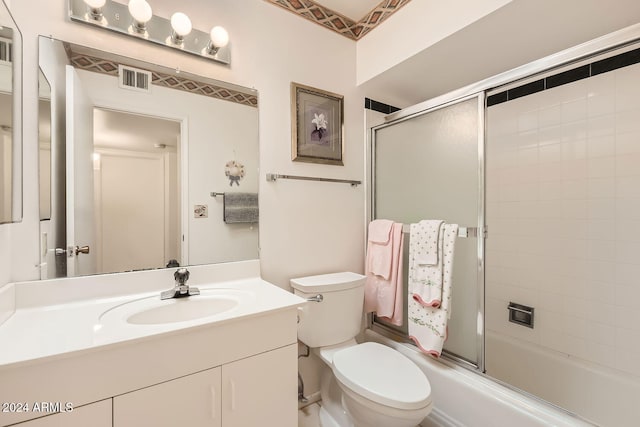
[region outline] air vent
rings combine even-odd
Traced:
[[[0,37],[0,62],[11,63],[13,58],[12,45],[12,40],[10,39]]]
[[[121,65],[119,65],[119,86],[124,89],[133,90],[144,92],[150,92],[150,88],[152,77],[152,73],[148,71]]]

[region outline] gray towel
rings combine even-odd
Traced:
[[[223,219],[226,224],[235,223],[257,223],[259,218],[258,197],[258,193],[246,193],[236,192],[234,193],[226,192],[224,198]]]

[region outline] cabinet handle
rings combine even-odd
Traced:
[[[210,388],[211,394],[211,419],[215,420],[216,418],[216,391],[215,386],[212,385]]]
[[[235,411],[236,407],[235,390],[235,384],[233,380],[230,380],[230,384],[231,402],[231,410],[234,411]]]

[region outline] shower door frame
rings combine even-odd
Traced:
[[[477,357],[477,363],[473,363],[461,357],[443,351],[443,356],[461,366],[485,374],[485,368],[484,287],[484,241],[489,235],[484,225],[485,161],[484,155],[485,133],[486,97],[489,92],[504,90],[505,86],[517,85],[534,78],[538,75],[556,70],[596,56],[640,42],[640,24],[636,24],[576,46],[467,86],[406,108],[386,116],[383,124],[371,128],[370,140],[366,145],[366,183],[369,199],[366,205],[366,225],[375,218],[374,208],[375,204],[375,131],[401,122],[475,97],[479,98],[479,170],[479,190],[478,267],[478,280]],[[408,337],[381,323],[376,322],[373,315],[368,315],[367,326],[375,331],[393,339],[411,343]],[[511,385],[495,380],[510,388],[516,389]],[[366,245],[366,228],[365,230],[365,247]]]
[[[476,304],[477,309],[476,322],[476,360],[472,361],[455,354],[444,349],[443,354],[463,366],[484,372],[484,261],[484,239],[486,232],[484,221],[484,175],[485,101],[485,92],[480,92],[451,100],[443,104],[432,106],[422,110],[405,115],[399,113],[397,117],[371,129],[371,142],[368,147],[368,175],[370,184],[368,188],[370,203],[367,204],[367,223],[376,218],[375,176],[376,164],[375,154],[376,136],[377,131],[457,104],[475,99],[477,100],[478,128],[477,139],[478,161],[477,167],[478,177],[477,223],[473,226],[477,228],[477,259],[476,264],[477,290],[478,294]],[[403,335],[381,323],[373,321],[375,317],[371,316],[371,327],[379,332],[383,331],[387,334],[393,334],[397,338]],[[460,225],[467,227],[467,223]]]

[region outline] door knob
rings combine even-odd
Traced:
[[[80,253],[85,254],[89,254],[90,252],[90,247],[88,246],[76,246],[74,251],[76,256],[80,254]]]

